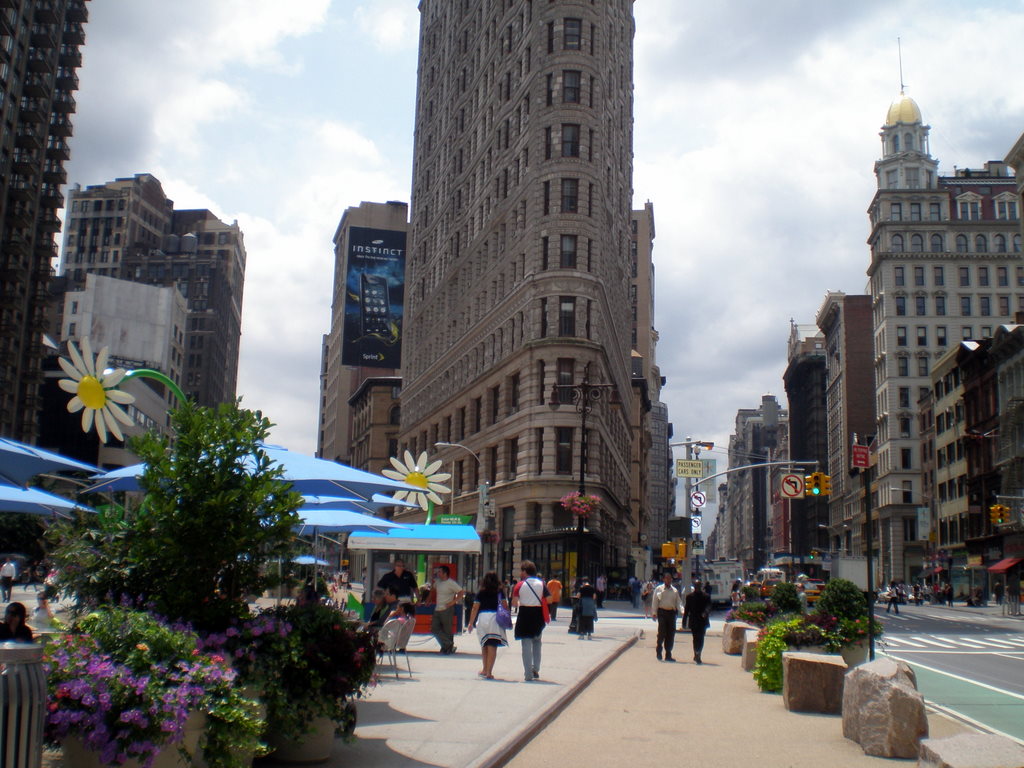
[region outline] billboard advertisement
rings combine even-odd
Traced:
[[[348,240],[342,365],[387,368],[399,368],[400,364],[404,304],[404,291],[406,244],[406,232],[400,231],[350,227]]]

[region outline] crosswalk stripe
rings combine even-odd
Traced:
[[[923,637],[919,636],[913,636],[913,639],[931,645],[944,648],[955,648],[956,646],[941,642],[936,640]]]
[[[1010,638],[1006,638],[1005,641],[1010,644],[1016,646],[1024,647],[1024,639]]]
[[[985,645],[1003,649],[1014,647],[1013,645],[1004,641],[976,638],[972,638],[972,641]]]
[[[889,644],[908,645],[921,648],[926,647],[923,644],[912,641],[902,637],[898,638],[892,637],[887,637],[883,642]]]
[[[984,646],[976,643],[973,638],[966,638],[962,637],[960,638],[944,638],[952,642],[972,648],[984,648]]]

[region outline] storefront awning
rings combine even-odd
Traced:
[[[995,573],[1004,573],[1017,564],[1021,562],[1024,558],[1012,558],[1005,558],[991,566],[988,567],[988,571]]]

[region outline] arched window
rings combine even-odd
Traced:
[[[1013,240],[1013,252],[1017,253],[1021,251],[1021,237],[1018,233],[1018,235],[1014,235]]]
[[[1006,253],[1006,239],[1004,235],[998,234],[994,236],[994,248],[995,252],[1000,253]]]
[[[923,236],[919,234],[915,234],[911,236],[911,251],[916,252],[920,252],[924,250],[923,243],[924,243]]]
[[[983,235],[977,235],[975,239],[975,252],[980,253],[988,253],[988,247],[987,238]]]
[[[900,252],[904,250],[904,240],[902,234],[893,234],[891,242],[891,250],[894,252]]]
[[[892,140],[893,152],[900,152],[900,138],[898,134],[894,134]]]
[[[930,250],[935,253],[944,251],[943,235],[937,233],[932,235],[930,241],[931,245]]]
[[[956,242],[956,251],[959,253],[968,253],[968,239],[966,235],[961,234],[957,235]]]
[[[910,151],[914,149],[914,143],[913,134],[909,133],[906,133],[904,138],[905,144],[905,150]]]
[[[400,406],[396,405],[390,409],[389,416],[389,424],[394,425],[399,425],[401,412]]]

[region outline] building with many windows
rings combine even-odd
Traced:
[[[998,326],[1009,321],[1024,304],[1024,267],[1021,263],[1020,207],[1015,179],[1007,163],[991,161],[981,169],[957,169],[952,177],[940,175],[937,161],[929,152],[929,131],[914,100],[902,94],[891,105],[881,132],[883,155],[875,164],[878,189],[869,207],[871,261],[868,272],[873,311],[875,402],[877,445],[877,500],[879,581],[917,578],[924,569],[925,542],[929,533],[918,528],[917,508],[923,504],[916,403],[928,392],[934,362],[961,341],[990,338]]]
[[[50,287],[56,255],[55,234],[62,228],[57,213],[64,205],[61,189],[66,182],[64,164],[70,157],[68,139],[72,134],[72,114],[77,110],[73,92],[78,89],[77,69],[81,66],[80,46],[84,44],[88,11],[84,0],[25,0],[0,3],[0,435],[35,443],[38,436],[45,351],[43,335],[49,331]]]
[[[138,174],[100,185],[76,187],[69,192],[61,270],[68,291],[82,290],[90,274],[150,284],[176,287],[188,304],[180,387],[201,405],[210,406],[235,400],[236,391],[246,254],[242,233],[236,221],[228,225],[206,210],[175,210],[158,180],[150,174]]]
[[[406,274],[406,329],[402,360],[402,449],[427,452],[453,465],[455,489],[467,490],[459,514],[476,513],[475,488],[486,481],[496,513],[500,573],[507,574],[521,555],[535,559],[543,573],[567,579],[578,571],[625,567],[639,527],[631,502],[631,349],[632,53],[634,25],[631,0],[583,3],[566,0],[505,2],[422,0],[409,262]],[[558,500],[581,485],[603,500],[582,534]],[[574,402],[573,391],[585,385],[593,398]],[[456,443],[467,448],[434,447],[437,442]]]

